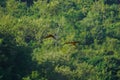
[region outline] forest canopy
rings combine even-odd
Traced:
[[[120,80],[120,0],[0,0],[0,80]]]

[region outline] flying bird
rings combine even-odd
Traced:
[[[44,39],[51,38],[56,39],[55,35],[50,34],[46,36],[45,35]]]
[[[70,44],[74,46],[75,46],[81,42],[78,41],[73,41],[69,42],[65,42],[64,44]]]

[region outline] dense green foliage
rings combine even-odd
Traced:
[[[0,0],[0,80],[120,80],[120,0]],[[55,36],[47,38],[46,36],[51,34]],[[72,42],[77,42],[74,46]]]

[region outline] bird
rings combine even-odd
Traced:
[[[77,46],[75,45],[81,43],[78,41],[72,41],[70,42],[66,42],[63,44],[70,44],[74,46]]]
[[[46,36],[45,35],[44,39],[51,38],[56,39],[55,35],[51,34],[50,34]]]

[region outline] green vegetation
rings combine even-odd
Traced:
[[[0,0],[0,80],[120,80],[120,0]]]

